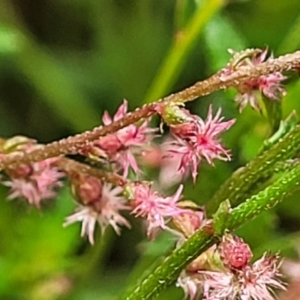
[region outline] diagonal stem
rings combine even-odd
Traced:
[[[129,300],[152,299],[156,297],[161,291],[176,281],[180,272],[186,265],[199,256],[202,252],[206,250],[217,241],[219,237],[215,235],[213,230],[214,224],[212,223],[201,228],[192,236],[179,248],[174,251],[171,255],[166,258],[162,264],[158,267],[144,280],[136,286],[134,290],[126,293],[121,299]],[[287,196],[300,188],[300,167],[299,165],[291,171],[287,173],[280,178],[273,184],[262,191],[246,200],[244,203],[233,209],[224,222],[223,228],[231,231],[239,227],[248,221],[253,219],[264,211],[268,210],[284,199]]]
[[[300,150],[300,125],[296,125],[294,129],[271,148],[251,161],[245,166],[234,172],[217,191],[207,204],[207,214],[210,216],[216,211],[220,203],[228,199],[230,200],[231,206],[236,206],[241,202],[247,193],[251,192],[251,188],[260,180],[264,179],[274,172],[274,165],[278,162],[293,158]]]
[[[60,155],[73,154],[77,152],[83,146],[101,137],[115,132],[122,128],[146,118],[153,116],[156,112],[156,103],[171,103],[169,102],[183,103],[190,101],[218,90],[236,86],[250,79],[276,72],[296,69],[300,67],[300,50],[291,54],[287,54],[276,59],[270,59],[266,62],[260,64],[256,66],[245,66],[241,67],[231,74],[225,77],[219,72],[204,81],[200,81],[182,91],[170,95],[155,102],[143,106],[128,114],[123,118],[106,126],[97,127],[92,130],[50,143],[44,146],[34,150],[29,153],[23,152],[12,153],[1,158],[0,163],[0,171],[8,166],[13,167],[22,163],[30,163],[40,161],[52,157],[56,157]]]

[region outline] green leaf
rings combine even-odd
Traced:
[[[260,152],[260,153],[271,148],[273,146],[288,133],[294,129],[297,124],[299,120],[297,119],[299,119],[296,113],[296,111],[292,111],[286,119],[280,122],[278,130],[268,139],[265,142],[264,140],[263,148]]]
[[[247,47],[247,43],[245,39],[242,35],[230,20],[230,19],[222,14],[218,14],[213,18],[211,19],[204,30],[205,34],[205,46],[207,49],[207,55],[209,59],[209,64],[212,72],[216,72],[227,65],[230,56],[227,51],[229,48],[238,51],[245,49]]]
[[[187,58],[190,51],[193,47],[208,21],[211,20],[214,15],[225,3],[221,0],[206,0],[200,5],[198,7],[193,16],[183,30],[182,30],[180,38],[176,39],[170,49],[160,69],[148,91],[144,100],[144,103],[148,103],[165,95],[178,77]]]

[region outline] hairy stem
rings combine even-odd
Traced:
[[[250,79],[276,72],[283,72],[281,71],[296,69],[300,67],[300,50],[291,54],[287,54],[276,59],[271,59],[256,66],[245,66],[241,67],[228,76],[224,76],[219,72],[207,79],[203,81],[198,82],[192,86],[180,92],[172,94],[153,103],[145,105],[128,114],[123,118],[106,126],[97,127],[92,130],[51,143],[30,152],[18,152],[7,155],[1,158],[0,163],[0,170],[9,166],[12,167],[22,163],[30,163],[40,161],[52,157],[56,157],[60,155],[74,154],[85,145],[101,137],[117,131],[120,129],[156,114],[156,103],[169,103],[174,101],[178,103],[184,103],[190,101],[218,90],[236,86]]]
[[[127,180],[115,173],[106,172],[90,166],[86,164],[80,163],[71,159],[65,158],[66,157],[61,157],[56,163],[57,166],[64,171],[69,174],[73,172],[79,173],[81,174],[83,173],[100,179],[104,182],[112,183],[113,185],[124,186],[127,182]]]

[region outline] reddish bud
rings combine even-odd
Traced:
[[[248,264],[252,257],[252,253],[250,248],[248,244],[247,244],[240,238],[236,236],[233,236],[229,234],[226,234],[223,239],[223,240],[219,246],[219,249],[221,257],[225,266],[231,269],[240,269],[244,268]]]
[[[24,164],[22,164],[12,169],[7,169],[6,171],[9,176],[15,178],[26,178],[31,175],[32,175],[33,171],[33,167],[30,165]]]
[[[72,176],[72,189],[76,196],[76,197],[81,204],[86,205],[92,204],[94,202],[101,199],[102,195],[102,184],[100,180],[94,177],[86,175],[78,174],[74,175],[76,176]]]

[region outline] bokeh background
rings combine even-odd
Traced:
[[[125,97],[128,101],[131,109],[181,89],[209,76],[225,65],[230,57],[226,49],[240,50],[250,47],[269,47],[275,56],[296,50],[300,44],[300,0],[279,1],[267,0],[231,1],[206,0],[0,0],[0,136],[5,138],[22,134],[45,143],[92,128],[100,124],[103,111],[107,110],[113,113]],[[5,300],[104,299],[115,299],[126,286],[135,282],[152,263],[170,251],[173,242],[170,236],[162,235],[154,242],[148,242],[139,222],[129,217],[133,226],[132,230],[124,229],[120,238],[110,230],[102,237],[97,232],[96,243],[92,248],[85,239],[80,238],[80,224],[62,228],[63,219],[72,212],[75,205],[66,186],[56,199],[44,204],[41,210],[28,206],[23,200],[6,201],[7,189],[1,186],[0,217],[0,298]],[[233,101],[234,91],[215,93],[189,104],[189,109],[204,117],[211,102],[216,109],[221,106],[226,119],[237,118],[237,124],[225,135],[224,142],[233,152],[233,160],[229,163],[216,163],[215,169],[203,164],[196,185],[187,182],[185,189],[186,196],[200,204],[204,204],[231,172],[255,156],[270,132],[267,121],[264,117],[249,109],[239,114]],[[298,260],[297,245],[299,241],[300,215],[299,194],[291,197],[275,209],[262,215],[254,221],[237,231],[252,247],[256,257],[268,249]],[[288,93],[283,103],[285,117],[293,110],[300,111],[300,83],[294,79],[287,87]],[[174,286],[163,293],[160,299],[182,299],[183,292]]]

